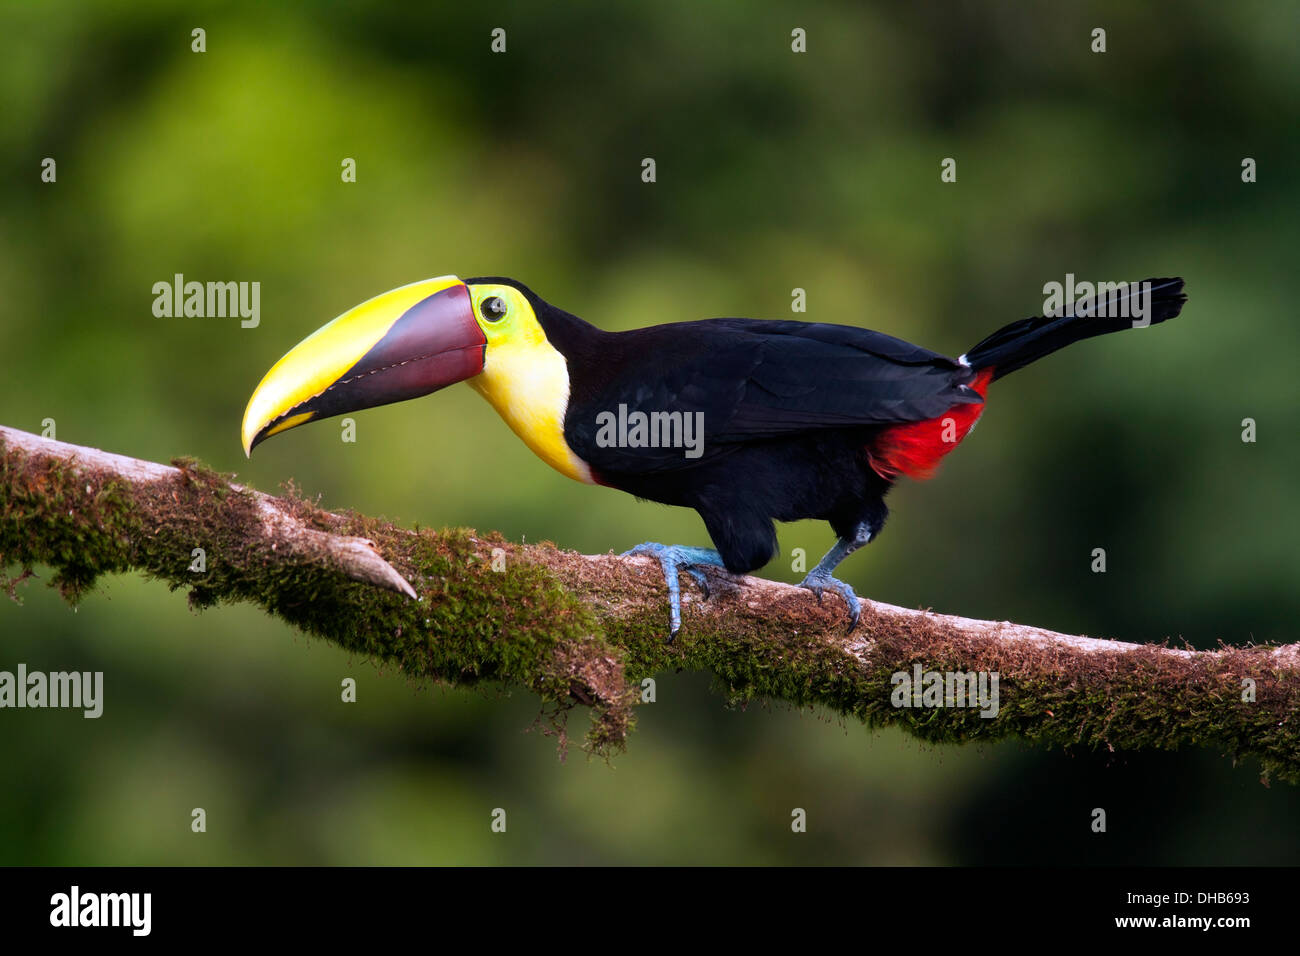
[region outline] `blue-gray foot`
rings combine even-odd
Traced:
[[[816,568],[809,572],[799,586],[811,590],[817,597],[820,603],[824,590],[831,590],[839,594],[846,604],[850,612],[850,631],[854,630],[858,624],[861,611],[861,602],[850,585],[832,576],[828,573]]]
[[[704,566],[726,567],[718,551],[712,549],[686,546],[673,546],[647,541],[625,552],[623,556],[644,555],[655,557],[660,563],[665,579],[669,596],[671,629],[668,639],[670,643],[675,638],[681,626],[679,571],[684,570],[693,577],[703,590],[705,599],[709,597],[707,578],[700,568]]]

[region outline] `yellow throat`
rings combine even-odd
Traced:
[[[480,322],[488,341],[483,372],[467,381],[486,399],[521,440],[540,458],[561,473],[580,482],[595,484],[589,465],[573,452],[564,439],[563,426],[569,398],[570,386],[566,359],[550,343],[525,297],[514,288],[502,285],[475,285],[470,288],[476,314],[483,299],[496,296],[506,300],[510,309],[503,321],[492,323]]]

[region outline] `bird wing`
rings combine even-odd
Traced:
[[[585,377],[571,373],[571,395],[564,433],[572,449],[600,473],[641,473],[698,467],[745,444],[826,429],[878,426],[938,417],[958,404],[982,400],[964,384],[972,378],[969,370],[944,356],[881,333],[853,327],[785,321],[716,319],[654,327],[617,334],[593,364],[596,370]],[[681,447],[631,447],[600,432],[602,421],[635,422],[634,414],[677,413],[689,417],[700,442],[699,455],[687,456]]]

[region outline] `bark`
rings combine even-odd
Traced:
[[[324,511],[291,488],[281,497],[256,492],[188,460],[154,464],[0,427],[0,566],[20,569],[9,590],[41,565],[53,568],[53,584],[74,603],[104,574],[135,570],[187,590],[194,607],[249,600],[294,626],[419,677],[460,685],[488,682],[528,688],[541,696],[563,739],[565,715],[575,705],[591,708],[590,748],[603,753],[622,748],[647,692],[641,681],[669,668],[712,672],[733,702],[775,698],[802,707],[819,705],[871,725],[899,724],[925,740],[943,742],[1017,737],[1046,745],[1125,751],[1205,746],[1234,757],[1257,757],[1264,779],[1300,780],[1300,644],[1195,650],[1159,644],[1132,644],[1059,633],[1018,623],[976,620],[866,601],[858,629],[848,632],[846,608],[834,594],[820,602],[803,588],[712,571],[708,600],[683,576],[683,631],[668,644],[666,596],[658,564],[649,558],[575,554],[546,543],[525,546],[466,530],[406,530],[366,516]],[[933,675],[984,674],[986,692],[997,674],[997,710],[935,690]],[[195,548],[204,549],[205,571],[193,571]]]

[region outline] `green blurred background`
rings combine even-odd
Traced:
[[[7,3],[0,13],[0,422],[35,432],[53,417],[58,438],[162,462],[186,453],[272,492],[290,476],[325,503],[430,526],[465,525],[595,553],[651,539],[704,544],[698,517],[568,481],[536,460],[469,388],[357,415],[357,444],[342,444],[337,421],[293,432],[243,460],[238,427],[249,392],[280,353],[339,312],[387,288],[436,274],[506,274],[607,329],[719,315],[789,318],[791,289],[807,289],[810,320],[868,325],[955,355],[1001,324],[1040,310],[1046,281],[1185,275],[1191,302],[1176,323],[1078,345],[999,384],[980,428],[931,483],[899,486],[886,534],[843,569],[859,592],[887,601],[1127,640],[1184,639],[1196,645],[1295,640],[1297,495],[1295,267],[1299,238],[1297,6],[1281,3],[1073,6],[1009,3],[850,4],[489,4]],[[419,687],[240,605],[192,615],[182,595],[131,576],[109,580],[74,613],[38,582],[0,606],[0,668],[104,670],[106,713],[0,712],[0,863],[956,863],[989,862],[1300,863],[1300,792],[1209,750],[1166,754],[1063,753],[1020,746],[938,747],[778,704],[731,711],[705,675],[663,673],[625,753],[607,765],[528,730],[540,706],[532,696]],[[179,272],[192,279],[261,281],[261,327],[241,330],[237,319],[155,319],[151,286]],[[792,581],[791,549],[818,556],[832,541],[824,524],[783,526],[782,555],[764,573]],[[358,679],[359,703],[339,703],[342,677]],[[790,833],[791,807],[809,811],[809,833]],[[207,809],[208,833],[190,833],[190,808]],[[1090,832],[1091,808],[1107,808],[1109,833]],[[1090,573],[1092,548],[1107,548],[1109,573]],[[941,184],[939,162],[957,158],[958,183]],[[508,833],[489,832],[494,807],[508,810]],[[42,158],[57,159],[57,184],[40,182]],[[1108,53],[1090,52],[1092,28],[1106,28]],[[807,30],[808,53],[791,53],[792,28]],[[342,158],[356,158],[358,182],[340,182]],[[658,182],[641,182],[641,158],[656,158]],[[494,27],[507,30],[507,53],[488,51]],[[1258,183],[1240,181],[1245,156],[1258,160]],[[192,28],[206,29],[207,53],[190,52]],[[1244,417],[1258,421],[1258,442],[1241,442]]]

